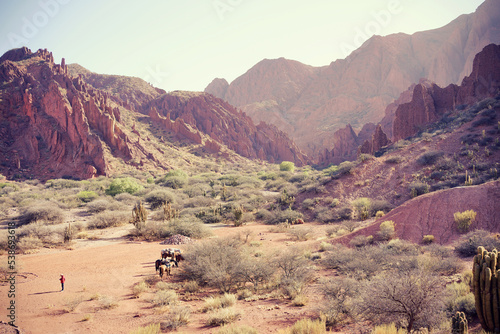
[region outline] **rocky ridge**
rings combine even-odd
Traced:
[[[203,155],[211,155],[234,161],[237,153],[245,158],[267,160],[273,162],[289,160],[301,165],[307,163],[307,158],[284,133],[265,123],[255,125],[250,118],[225,102],[205,93],[176,92],[168,94],[151,86],[140,79],[95,74],[77,65],[67,66],[63,57],[61,64],[55,64],[53,54],[44,49],[33,52],[26,48],[10,50],[0,58],[0,77],[3,83],[0,87],[0,136],[2,143],[0,150],[0,172],[9,178],[37,178],[42,180],[64,177],[80,179],[112,174],[124,169],[116,164],[147,170],[151,172],[171,169],[166,150],[170,152],[181,152],[168,142],[172,136],[186,141],[196,151]],[[162,134],[153,134],[150,130],[159,125],[163,130]]]
[[[332,150],[335,139],[334,132],[345,127],[349,123],[356,132],[369,122],[378,123],[383,118],[386,106],[397,98],[402,91],[422,78],[426,78],[440,85],[457,84],[471,71],[474,57],[483,47],[491,43],[500,43],[500,7],[495,0],[486,0],[474,13],[461,16],[442,28],[420,32],[410,35],[400,33],[383,37],[373,36],[345,59],[337,60],[327,66],[313,67],[285,59],[263,60],[228,85],[217,79],[207,87],[206,91],[224,99],[244,111],[256,122],[263,120],[275,125],[290,136],[304,152],[313,158],[317,158],[326,149]],[[390,139],[392,135],[383,127]]]

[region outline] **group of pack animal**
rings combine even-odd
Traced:
[[[177,268],[180,261],[185,260],[181,253],[181,249],[168,248],[161,250],[161,259],[155,260],[155,266],[157,273],[159,270],[159,275],[162,280],[164,274],[170,277],[171,273],[172,264]]]

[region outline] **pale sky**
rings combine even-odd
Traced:
[[[14,47],[27,46],[34,52],[41,47],[53,52],[57,64],[63,56],[67,63],[77,63],[96,73],[136,76],[168,91],[177,90],[201,91],[216,77],[225,78],[229,83],[264,58],[272,59],[282,57],[315,66],[327,65],[337,59],[345,58],[351,50],[374,34],[383,35],[400,32],[409,33],[438,28],[448,23],[460,15],[474,12],[483,0],[279,0],[151,0],[145,1],[115,0],[0,0],[0,55]]]

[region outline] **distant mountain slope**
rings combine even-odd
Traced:
[[[257,125],[247,116],[243,112],[239,111],[228,103],[207,93],[195,92],[184,92],[176,91],[159,97],[148,103],[149,115],[155,123],[159,123],[169,130],[176,132],[179,136],[187,138],[198,143],[205,141],[207,150],[216,153],[220,151],[220,144],[226,145],[230,149],[247,158],[265,160],[272,162],[291,161],[299,165],[307,164],[308,159],[296,146],[285,133],[281,132],[274,126],[262,122]],[[194,136],[187,132],[188,128],[200,132],[201,136]],[[202,140],[204,135],[211,139]]]
[[[78,65],[72,65],[70,71],[63,58],[60,64],[55,64],[52,53],[41,49],[34,53],[25,47],[8,51],[0,59],[0,173],[10,178],[36,178],[42,180],[53,178],[68,177],[80,179],[116,174],[137,169],[154,174],[164,172],[180,165],[209,166],[214,164],[215,160],[252,162],[244,158],[277,162],[288,160],[300,165],[306,164],[308,160],[285,134],[273,126],[262,123],[256,126],[250,118],[224,101],[205,93],[176,92],[168,94],[151,86],[141,79],[112,75],[100,75],[89,71]]]
[[[264,120],[273,124],[290,135],[307,154],[316,156],[326,148],[331,148],[334,143],[333,133],[347,124],[358,130],[365,124],[370,122],[377,123],[384,117],[384,108],[412,84],[424,77],[441,85],[458,82],[472,70],[472,59],[483,47],[491,43],[500,43],[500,7],[497,0],[486,0],[473,14],[463,15],[442,28],[412,34],[395,34],[383,37],[374,36],[345,59],[332,62],[329,66],[315,68],[287,59],[263,60],[227,86],[219,79],[207,87],[206,91],[224,99],[243,110],[256,121]]]

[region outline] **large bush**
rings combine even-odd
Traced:
[[[303,217],[302,213],[295,211],[291,209],[287,209],[282,211],[278,210],[276,211],[272,211],[270,217],[268,218],[270,219],[265,222],[266,224],[277,225],[277,224],[286,222],[291,223],[296,220],[298,219],[302,219]]]
[[[19,218],[19,223],[22,225],[31,223],[39,221],[43,221],[50,224],[56,224],[64,222],[64,216],[63,212],[56,203],[49,201],[39,201],[24,209],[21,214]]]
[[[295,166],[293,162],[288,161],[284,161],[280,163],[280,171],[285,171],[294,172],[295,168]]]
[[[145,201],[150,204],[151,209],[154,210],[163,206],[164,204],[169,203],[173,203],[174,201],[174,195],[171,191],[163,190],[155,190],[153,191],[152,191],[146,195]]]
[[[114,196],[122,193],[126,193],[133,194],[142,189],[143,187],[139,184],[138,183],[136,179],[128,177],[124,178],[118,178],[113,180],[110,185],[108,189],[106,189],[106,194],[109,195]]]
[[[234,239],[212,239],[199,243],[193,244],[185,254],[186,262],[185,272],[191,279],[195,280],[201,285],[207,285],[217,287],[223,292],[229,292],[234,285],[238,283],[239,271],[239,265],[242,261],[242,256],[239,242]]]
[[[464,257],[468,257],[473,256],[477,254],[477,247],[481,246],[485,247],[488,251],[492,251],[495,248],[500,250],[500,240],[497,235],[494,235],[487,231],[483,230],[475,230],[464,235],[460,238],[455,248],[455,250],[460,256]]]

